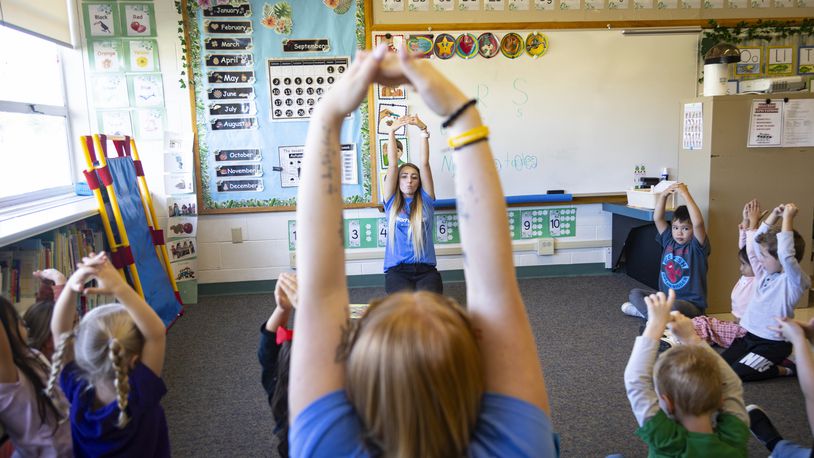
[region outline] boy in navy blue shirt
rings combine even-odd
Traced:
[[[675,183],[659,196],[654,213],[654,221],[659,234],[656,239],[663,247],[660,265],[659,282],[659,291],[666,293],[672,288],[676,293],[676,300],[673,308],[689,318],[705,314],[706,307],[708,257],[710,253],[710,246],[701,212],[684,183]],[[647,307],[643,299],[656,291],[634,288],[630,293],[628,302],[624,303],[621,308],[625,314],[647,319]],[[667,197],[677,191],[688,204],[680,206],[674,211],[671,223],[667,222],[664,217]]]

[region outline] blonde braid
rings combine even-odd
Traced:
[[[56,401],[56,391],[57,379],[62,369],[66,351],[70,354],[71,350],[72,350],[70,344],[76,336],[76,330],[74,329],[60,335],[59,342],[52,356],[52,361],[50,373],[47,385],[45,390],[48,397]]]
[[[115,373],[114,384],[117,396],[117,400],[119,411],[118,422],[117,426],[122,429],[127,425],[130,419],[126,412],[128,401],[128,396],[130,389],[128,377],[128,367],[124,357],[126,352],[116,338],[111,338],[109,346],[109,356]]]

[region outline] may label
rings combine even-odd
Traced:
[[[252,165],[229,165],[217,166],[215,169],[217,177],[229,177],[248,176],[259,177],[263,175],[263,171],[262,166],[258,164]]]
[[[205,57],[205,65],[212,67],[236,67],[253,66],[254,63],[252,54],[207,54]]]
[[[207,75],[209,83],[222,83],[237,84],[254,83],[255,81],[254,71],[209,71]]]
[[[235,118],[215,119],[210,121],[210,127],[212,131],[227,130],[238,130],[253,129],[257,127],[257,121],[256,117],[248,117],[244,118]]]
[[[283,40],[283,52],[293,52],[297,53],[302,52],[326,52],[330,51],[329,39],[289,39],[287,40]]]
[[[230,5],[217,5],[207,9],[203,9],[203,13],[204,17],[249,17],[252,13],[251,6],[248,4]]]
[[[210,100],[235,99],[254,99],[254,89],[251,87],[237,87],[233,88],[219,87],[217,88],[211,88],[207,90],[207,98]]]
[[[206,20],[204,23],[204,30],[206,33],[217,34],[251,34],[253,30],[251,21],[222,21]]]
[[[262,179],[254,179],[252,180],[247,180],[217,181],[216,185],[218,192],[256,192],[263,191],[264,188]]]
[[[249,50],[253,48],[252,38],[225,38],[209,37],[204,40],[204,46],[205,50]]]
[[[224,161],[259,161],[263,158],[259,149],[235,149],[233,150],[219,150],[215,152],[215,160],[219,162]]]
[[[209,105],[209,115],[225,115],[248,114],[254,114],[255,111],[254,102],[246,102],[244,103],[214,103]]]

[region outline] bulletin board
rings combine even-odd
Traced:
[[[190,90],[194,99],[193,122],[196,127],[195,145],[199,206],[200,214],[272,211],[291,211],[296,203],[300,168],[309,120],[315,106],[330,87],[347,69],[357,50],[365,47],[365,12],[363,0],[306,1],[288,0],[187,0],[183,5]],[[367,105],[367,100],[346,118],[340,132],[343,200],[347,207],[373,206]]]
[[[373,43],[390,38],[420,52],[428,49],[428,57],[438,70],[459,86],[468,97],[477,98],[480,114],[490,130],[489,141],[504,193],[508,197],[546,194],[550,189],[572,194],[618,194],[634,185],[634,169],[644,165],[648,176],[657,176],[664,166],[676,172],[680,139],[681,100],[696,96],[698,33],[640,36],[627,36],[616,30],[448,30],[424,30],[374,31]],[[466,151],[450,152],[440,126],[442,122],[408,86],[390,89],[375,87],[374,122],[369,129],[378,137],[385,137],[376,123],[396,108],[417,115],[429,126],[430,161],[437,200],[455,198],[454,181],[455,163],[466,159]],[[411,160],[422,139],[417,129],[406,129],[406,156]],[[386,174],[382,164],[378,162],[379,181]],[[373,142],[379,156],[383,153],[379,142]],[[492,34],[491,39],[481,39],[485,34]]]

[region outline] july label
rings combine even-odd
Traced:
[[[252,13],[251,6],[248,4],[241,4],[237,5],[217,5],[207,9],[203,9],[203,13],[204,17],[249,17]]]
[[[218,192],[258,192],[264,190],[262,179],[257,179],[253,180],[248,180],[218,181],[216,184]]]
[[[204,48],[207,50],[249,50],[253,48],[252,38],[225,38],[209,37],[204,40]]]
[[[254,89],[251,87],[219,88],[211,88],[207,90],[207,98],[210,100],[235,99],[254,99]]]
[[[204,29],[206,33],[217,34],[251,34],[253,30],[251,21],[216,21],[206,20],[204,23]]]
[[[253,66],[254,63],[252,54],[207,54],[205,57],[205,65],[212,67],[238,67]]]
[[[210,127],[212,131],[227,130],[239,130],[252,129],[257,127],[257,119],[254,117],[247,117],[245,118],[214,119],[210,121]]]
[[[259,177],[263,175],[262,165],[231,165],[217,166],[215,169],[217,177],[252,176]]]
[[[247,102],[245,103],[214,103],[209,106],[209,115],[224,115],[247,114],[254,114],[255,110],[254,103]]]
[[[235,149],[233,150],[219,150],[215,152],[215,160],[219,162],[224,161],[259,161],[263,158],[259,149]]]
[[[237,84],[254,83],[255,81],[254,71],[212,71],[207,73],[208,81],[210,83],[220,83]]]

